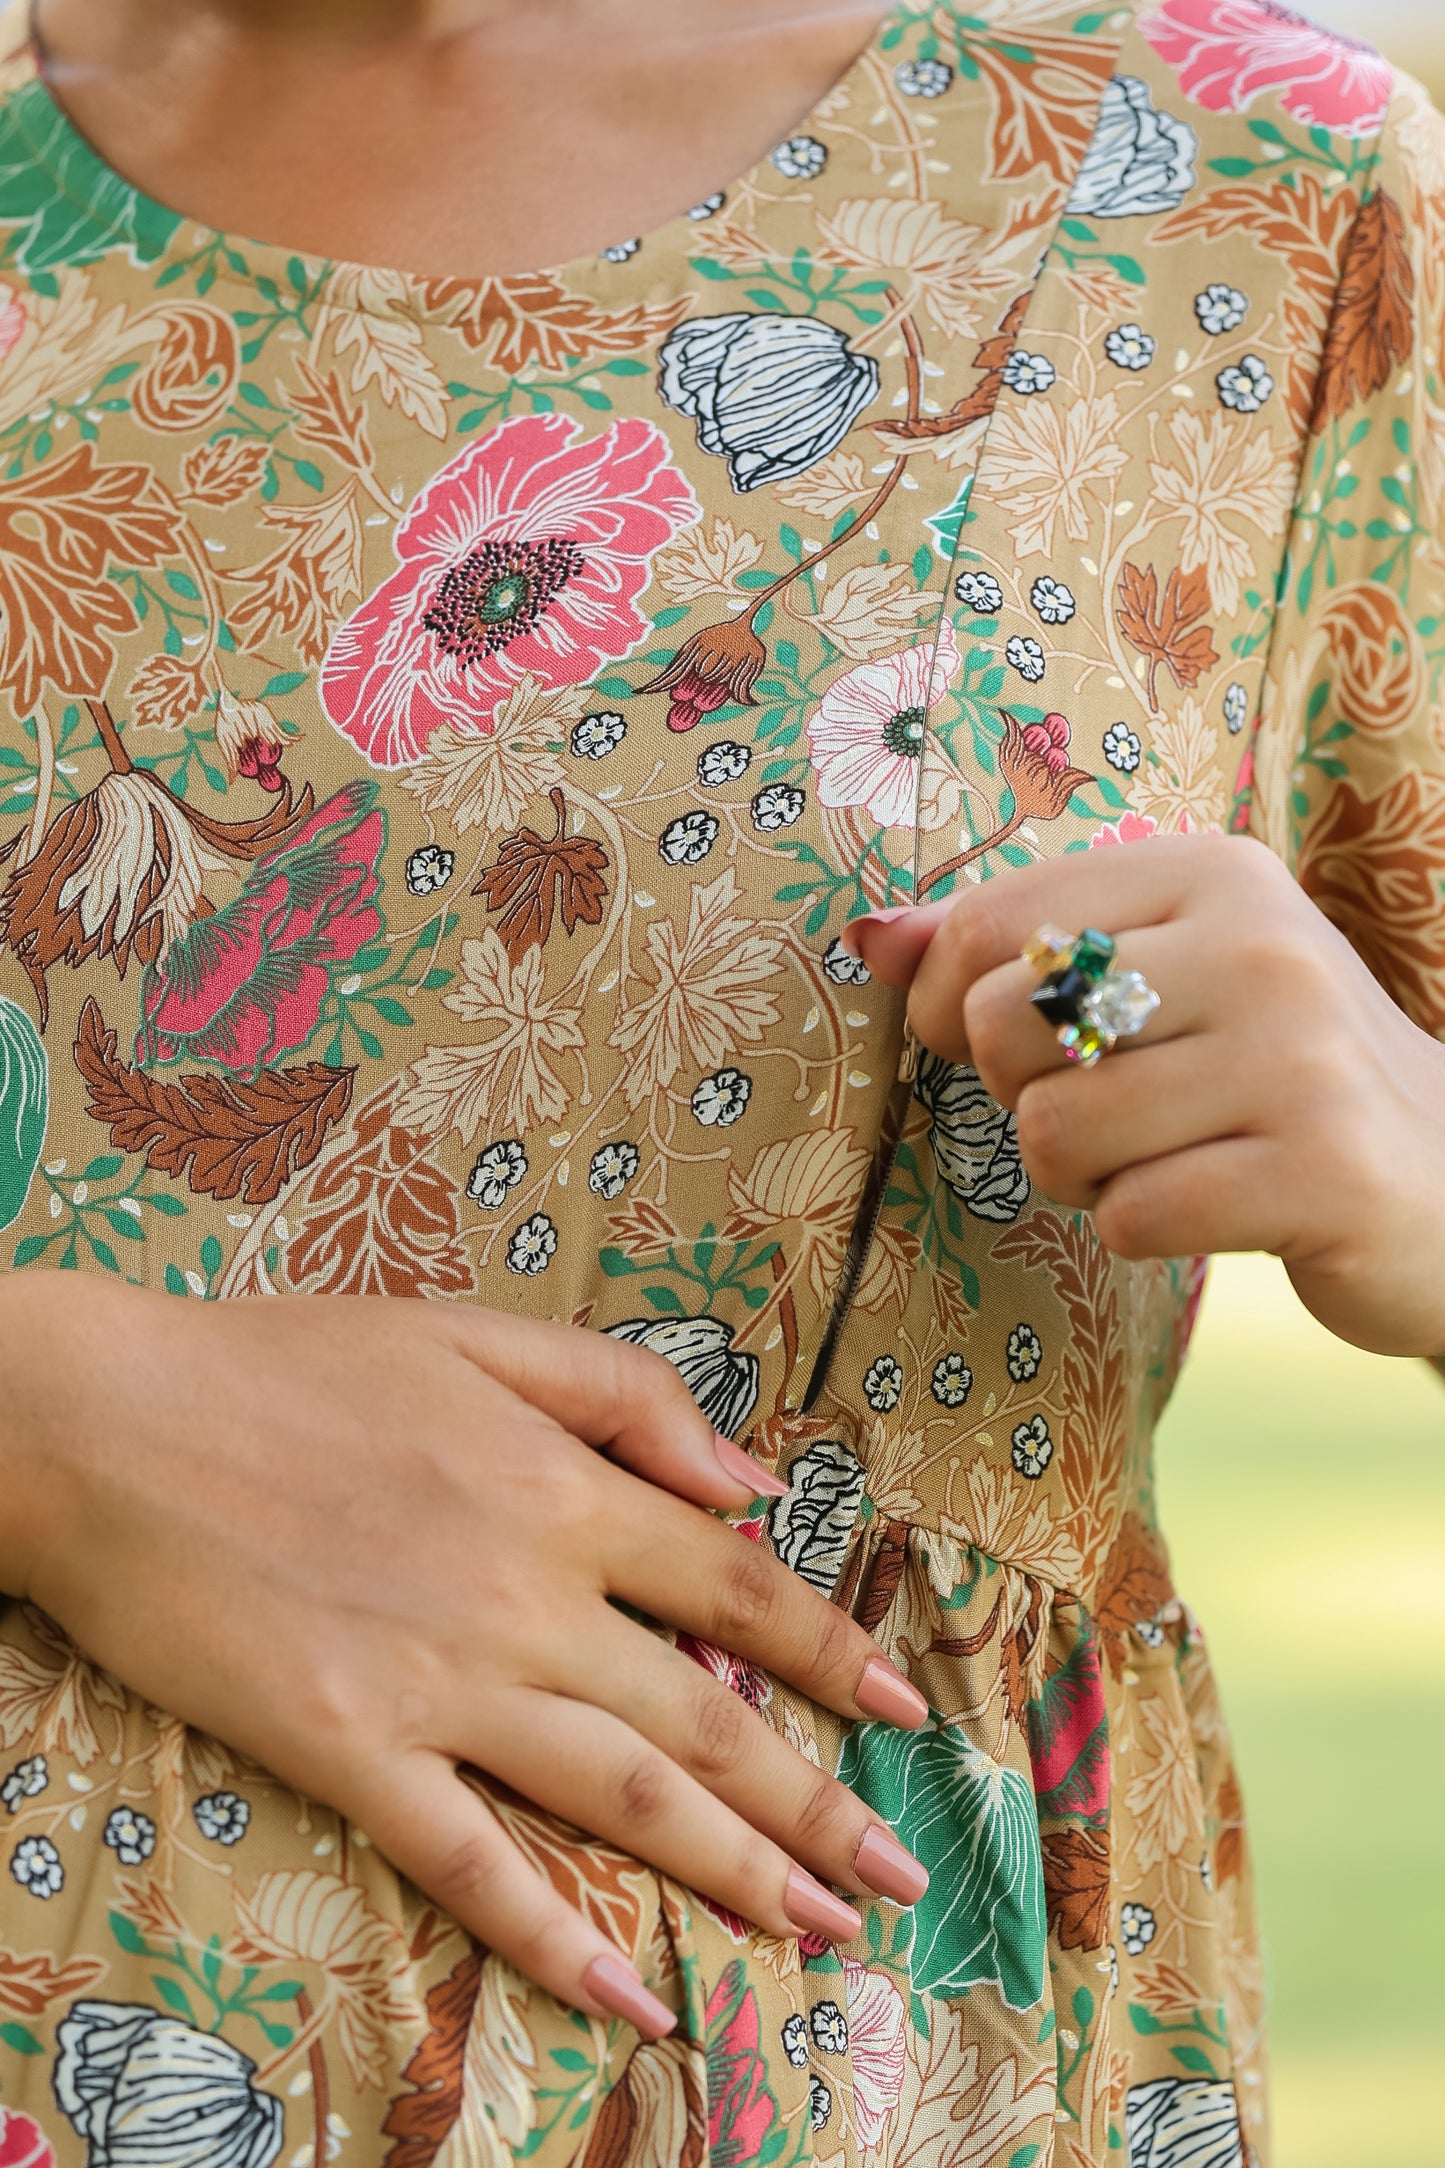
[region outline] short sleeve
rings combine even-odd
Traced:
[[[1414,83],[1401,78],[1351,233],[1323,353],[1280,589],[1255,754],[1251,826],[1289,862],[1302,886],[1341,929],[1404,1010],[1421,1026],[1445,1039],[1445,315],[1445,122]]]

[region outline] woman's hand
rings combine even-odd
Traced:
[[[252,1756],[291,1785],[353,1818],[391,1860],[472,1932],[562,1999],[660,2035],[674,2022],[628,1961],[527,1863],[455,1766],[475,1764],[539,1805],[653,1864],[774,1933],[854,1934],[858,1915],[811,1876],[913,1902],[928,1876],[851,1792],[796,1754],[738,1695],[616,1608],[611,1598],[755,1661],[841,1714],[922,1724],[927,1707],[849,1616],[710,1513],[782,1487],[709,1427],[674,1368],[658,1356],[597,1334],[464,1307],[370,1298],[283,1298],[200,1306],[72,1275],[24,1272],[0,1279],[1,1587],[36,1601],[133,1690]]]
[[[845,937],[876,977],[909,990],[909,1021],[921,1042],[943,1058],[973,1064],[991,1095],[1016,1112],[1021,1156],[1032,1178],[1057,1201],[1091,1210],[1102,1243],[1128,1259],[1251,1249],[1279,1254],[1307,1308],[1337,1336],[1377,1352],[1437,1356],[1445,1349],[1445,1048],[1410,1022],[1269,851],[1245,837],[1178,836],[1076,854],[1000,876],[947,902],[857,919]],[[1091,924],[1117,938],[1117,970],[1138,969],[1162,999],[1146,1027],[1089,1070],[1072,1066],[1029,998],[1039,977],[1019,956],[1032,931],[1050,920],[1071,932]]]

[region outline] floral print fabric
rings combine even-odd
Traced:
[[[1199,1629],[1175,1592],[1154,1513],[1149,1438],[1186,1346],[1201,1266],[1111,1260],[1084,1219],[1032,1191],[1008,1117],[965,1070],[911,1049],[900,1011],[837,939],[856,910],[951,891],[1029,860],[1185,830],[1254,830],[1282,854],[1420,1024],[1445,1027],[1445,558],[1445,135],[1410,84],[1269,0],[1175,0],[1105,15],[1029,0],[902,0],[837,87],[768,159],[661,229],[555,271],[467,282],[323,263],[194,227],[99,165],[17,49],[0,100],[0,1199],[6,1264],[116,1273],[190,1301],[340,1290],[485,1303],[617,1334],[673,1360],[712,1419],[789,1477],[789,1494],[741,1526],[870,1628],[930,1698],[924,1733],[844,1725],[723,1651],[683,1641],[802,1751],[853,1783],[933,1870],[914,1913],[871,1904],[854,1947],[780,1942],[498,1791],[492,1807],[558,1886],[626,1945],[681,2021],[659,2045],[562,2009],[464,1937],[334,1815],[134,1697],[33,1610],[0,1616],[0,2163],[574,2163],[1240,2168],[1267,2160],[1261,1993],[1239,1791]]]

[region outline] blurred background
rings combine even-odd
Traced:
[[[1370,1357],[1339,1344],[1305,1314],[1274,1260],[1229,1257],[1216,1263],[1191,1357],[1160,1437],[1160,1490],[1179,1585],[1205,1623],[1232,1723],[1252,1826],[1272,1988],[1276,2168],[1445,2168],[1445,1878],[1440,1869],[1445,1789],[1445,1386],[1426,1366]],[[1316,19],[1368,40],[1423,80],[1445,107],[1445,0],[1300,0]]]

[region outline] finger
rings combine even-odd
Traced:
[[[759,1495],[780,1496],[787,1487],[714,1428],[698,1406],[677,1368],[660,1354],[605,1335],[458,1306],[448,1321],[462,1352],[495,1379],[570,1432],[650,1482],[696,1504],[723,1511],[738,1511]]]
[[[608,1711],[588,1702],[528,1695],[538,1705],[506,1736],[488,1744],[488,1767],[527,1799],[640,1859],[775,1936],[817,1932],[835,1941],[849,1941],[862,1929],[860,1915],[792,1860],[785,1849],[760,1833],[667,1756]]]
[[[676,1650],[615,1614],[596,1640],[596,1699],[748,1823],[826,1881],[883,1895],[904,1906],[916,1902],[927,1886],[927,1872],[854,1793],[791,1746],[757,1711],[772,1688],[761,1672],[710,1644],[687,1640]]]
[[[622,1498],[600,1532],[606,1592],[686,1632],[750,1660],[846,1717],[868,1716],[915,1730],[928,1720],[927,1702],[880,1653],[876,1643],[848,1614],[821,1595],[773,1555],[721,1523],[688,1514],[684,1506],[658,1496],[646,1517],[639,1516]]]
[[[676,2026],[676,2014],[648,1990],[633,1963],[559,1895],[506,1835],[482,1799],[464,1785],[449,1761],[421,1751],[388,1768],[376,1779],[363,1777],[354,1817],[386,1857],[476,1938],[565,2003],[595,2015],[621,2017],[647,2039],[660,2038]]]
[[[1261,1250],[1290,1254],[1306,1244],[1304,1200],[1284,1188],[1278,1150],[1264,1138],[1239,1137],[1209,1141],[1192,1149],[1128,1167],[1103,1186],[1094,1208],[1094,1222],[1102,1244],[1116,1255],[1131,1259]]]
[[[866,963],[871,973],[894,987],[907,988],[938,927],[954,908],[954,899],[928,905],[903,905],[868,913],[846,924],[839,938],[844,950]]]
[[[1109,1058],[1090,1069],[1050,1070],[1023,1083],[1016,1100],[1018,1144],[1025,1167],[1041,1192],[1061,1203],[1092,1210],[1104,1186],[1126,1168],[1248,1132],[1258,1115],[1258,1082],[1244,1047],[1233,1040],[1192,1036],[1141,1049],[1130,1042],[1129,1059]]]

